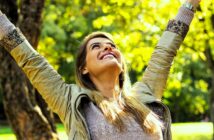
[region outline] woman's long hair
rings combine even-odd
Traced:
[[[109,122],[119,129],[121,131],[123,131],[125,127],[123,120],[124,115],[129,115],[134,117],[134,119],[138,122],[145,132],[150,133],[155,133],[158,129],[158,128],[162,127],[162,124],[156,115],[142,102],[143,94],[136,93],[131,90],[131,86],[124,59],[122,59],[122,63],[123,71],[120,73],[119,78],[119,84],[121,92],[117,96],[116,94],[115,99],[110,99],[110,100],[101,95],[97,89],[94,83],[90,79],[88,74],[82,74],[83,69],[86,64],[86,58],[87,50],[86,48],[87,44],[91,39],[100,37],[109,39],[113,42],[114,42],[111,35],[105,32],[92,32],[94,33],[88,35],[83,41],[82,45],[80,47],[77,55],[76,64],[76,81],[79,86],[89,89],[94,92],[93,93],[93,99],[98,106],[100,108],[107,120]]]

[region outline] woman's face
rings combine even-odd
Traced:
[[[94,76],[101,74],[105,71],[109,69],[111,69],[120,74],[122,70],[121,52],[117,49],[116,45],[110,40],[106,38],[98,37],[99,38],[94,38],[89,41],[86,46],[87,53],[86,56],[86,64],[82,72],[83,74],[96,75]]]

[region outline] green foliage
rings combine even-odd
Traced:
[[[189,120],[194,121],[200,121],[205,116],[201,114],[206,114],[208,109],[208,84],[210,84],[206,82],[210,81],[210,77],[209,72],[204,63],[199,60],[195,61],[193,61],[190,55],[188,59],[188,54],[183,53],[181,54],[181,58],[177,57],[174,63],[175,65],[172,67],[168,82],[168,87],[165,93],[164,99],[165,98],[164,102],[169,106],[172,113],[173,120],[176,121],[185,121]],[[204,73],[208,73],[205,76]]]
[[[131,81],[134,82],[140,79],[147,65],[156,44],[166,26],[168,19],[175,17],[181,3],[179,1],[159,0],[142,1],[124,0],[111,0],[107,1],[95,0],[76,0],[72,1],[64,0],[47,0],[46,3],[43,15],[43,22],[42,33],[38,49],[41,54],[45,56],[54,67],[63,77],[68,82],[74,82],[74,69],[76,53],[82,39],[91,32],[99,30],[109,32],[113,35],[116,43],[119,47],[126,59],[130,73]],[[214,48],[214,35],[213,28],[211,25],[211,17],[214,13],[213,5],[213,1],[203,1],[201,7],[201,11],[197,13],[189,32],[188,35],[175,60],[168,81],[168,87],[166,90],[164,98],[164,102],[169,106],[173,116],[173,120],[178,121],[198,120],[203,118],[201,117],[208,112],[208,93],[210,86],[210,79],[211,75],[205,63],[206,59],[203,52],[208,44]]]

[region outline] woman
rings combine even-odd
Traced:
[[[199,5],[200,0],[187,0],[180,9],[175,19],[170,21],[159,42],[154,52],[143,77],[142,81],[138,82],[131,87],[129,82],[123,57],[121,53],[115,45],[111,35],[103,32],[95,32],[86,37],[79,49],[76,65],[76,70],[77,84],[66,84],[54,69],[49,65],[47,61],[36,52],[31,46],[18,29],[0,12],[0,43],[13,57],[26,74],[34,86],[40,93],[46,101],[51,109],[58,114],[65,126],[69,139],[81,140],[94,139],[92,140],[119,139],[123,139],[127,140],[132,139],[157,140],[171,140],[170,123],[171,123],[169,110],[160,101],[165,87],[170,67],[177,50],[188,32],[188,28],[193,17],[195,8]]]

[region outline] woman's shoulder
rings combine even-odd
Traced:
[[[74,97],[72,97],[75,101],[78,97],[85,96],[90,96],[91,92],[90,90],[82,87],[77,84],[68,84],[71,88],[72,92],[72,96]]]

